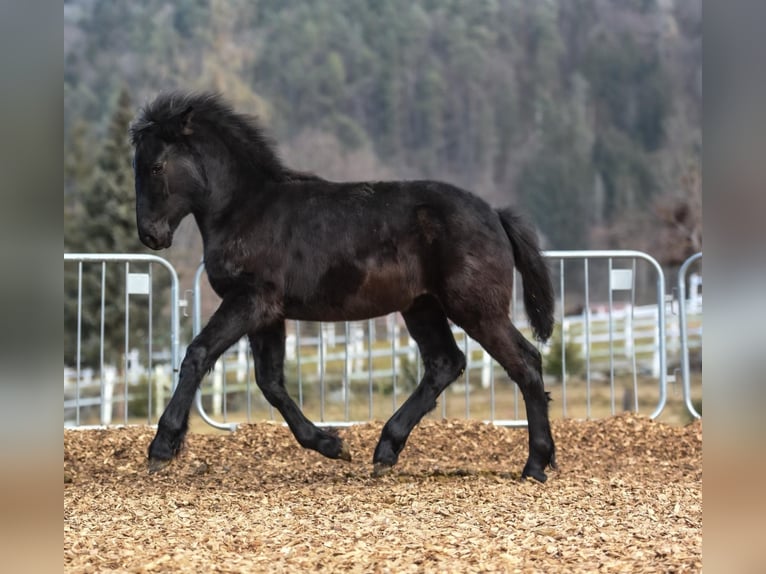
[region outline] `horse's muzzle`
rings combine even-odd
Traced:
[[[144,234],[140,235],[140,239],[143,244],[151,249],[155,250],[159,250],[163,248],[163,246],[157,238],[150,234]]]
[[[148,229],[150,230],[139,230],[139,237],[141,242],[146,246],[153,250],[160,250],[171,246],[172,240],[172,234],[169,229],[165,230],[153,228]]]

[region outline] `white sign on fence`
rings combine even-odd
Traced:
[[[146,273],[129,273],[127,280],[127,289],[129,295],[149,295],[150,291],[150,284],[149,275]]]
[[[633,273],[631,269],[612,269],[610,275],[610,286],[611,290],[631,290],[633,286]]]

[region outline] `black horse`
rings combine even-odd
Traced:
[[[148,453],[151,472],[168,464],[183,445],[193,398],[203,376],[226,349],[247,334],[253,351],[257,383],[269,402],[278,409],[299,443],[330,458],[350,460],[349,448],[336,433],[320,429],[307,419],[285,390],[283,370],[286,319],[322,321],[360,320],[399,311],[421,352],[425,374],[414,392],[385,425],[373,456],[373,472],[380,475],[395,464],[413,427],[435,406],[438,395],[464,371],[466,359],[455,343],[447,319],[460,326],[498,361],[523,392],[528,421],[529,457],[521,476],[546,481],[545,467],[555,467],[555,450],[548,417],[548,397],[543,386],[540,352],[511,323],[509,315],[514,263],[524,279],[524,305],[537,339],[547,340],[552,333],[554,297],[550,276],[532,229],[509,209],[496,211],[477,196],[448,184],[434,181],[408,181],[337,183],[287,168],[253,117],[234,112],[217,94],[162,94],[140,111],[129,132],[135,149],[134,164],[138,232],[142,243],[155,250],[169,247],[179,222],[191,212],[203,237],[205,266],[211,286],[222,299],[221,305],[188,348],[180,369],[179,384],[159,423]]]

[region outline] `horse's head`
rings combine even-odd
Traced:
[[[157,250],[169,247],[175,231],[182,219],[192,211],[195,201],[204,192],[205,186],[202,166],[198,164],[191,141],[193,108],[189,107],[178,114],[158,120],[148,118],[146,112],[136,120],[131,128],[132,139],[135,149],[133,164],[135,180],[137,228],[140,240],[149,248]]]

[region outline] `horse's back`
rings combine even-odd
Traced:
[[[290,199],[297,226],[308,223],[311,229],[328,235],[347,234],[373,235],[385,240],[395,236],[405,241],[420,236],[428,246],[438,241],[470,245],[472,241],[482,241],[508,248],[508,240],[495,210],[484,200],[470,192],[444,182],[425,180],[336,183],[327,181],[317,182],[303,182],[295,186]]]
[[[510,296],[513,262],[509,241],[494,210],[484,201],[470,193],[448,184],[430,181],[404,181],[400,182],[322,183],[304,182],[295,190],[293,215],[286,241],[286,310],[295,318],[326,320],[358,319],[406,309],[417,296],[429,293],[442,300],[468,298],[486,301],[488,292],[494,306],[506,305]],[[301,266],[290,264],[291,260],[301,260]]]

